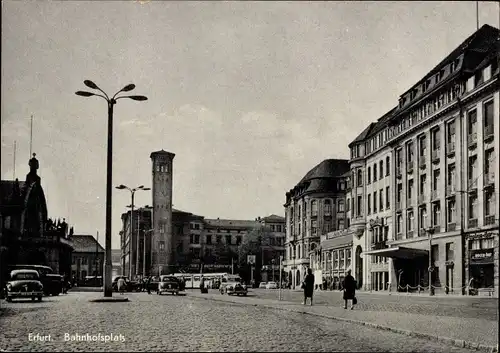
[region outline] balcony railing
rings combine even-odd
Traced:
[[[418,204],[422,204],[425,203],[425,194],[419,194],[418,197]]]
[[[441,226],[439,225],[434,225],[432,228],[433,234],[440,233],[441,230]]]
[[[455,185],[451,184],[453,185],[447,185],[446,188],[446,196],[451,196],[455,194],[456,190],[456,189]]]
[[[440,190],[432,190],[431,193],[431,200],[435,200],[439,199],[440,194],[439,191]]]
[[[477,143],[477,133],[475,132],[471,133],[470,133],[467,138],[468,147],[470,148],[474,147]]]
[[[455,231],[456,229],[456,224],[455,222],[451,222],[447,224],[447,231]]]
[[[477,228],[478,226],[478,219],[469,219],[468,222],[468,228]]]
[[[484,219],[484,223],[485,227],[487,225],[491,225],[495,224],[495,215],[486,215]]]
[[[440,155],[440,149],[434,149],[436,150],[432,150],[431,155],[433,164],[434,163],[435,163],[439,161]]]
[[[414,231],[412,230],[408,230],[407,233],[407,239],[412,239],[414,235]]]
[[[413,173],[413,169],[414,165],[413,161],[411,161],[407,163],[407,172],[408,174],[412,174]]]
[[[380,241],[378,242],[373,242],[371,245],[372,250],[376,250],[388,248],[386,241]]]
[[[419,162],[418,160],[419,168],[424,169],[426,166],[426,157],[424,155],[420,155],[422,156],[419,156]]]
[[[418,233],[419,237],[427,237],[428,235],[427,231],[426,230],[421,228]]]
[[[395,240],[402,240],[402,233],[397,233],[395,237]]]
[[[451,142],[447,144],[447,155],[450,156],[454,154],[455,152],[455,142]]]
[[[490,125],[485,126],[484,131],[484,140],[487,140],[493,137],[494,135],[494,126],[490,124]]]

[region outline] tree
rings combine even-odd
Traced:
[[[230,264],[232,259],[233,259],[237,258],[237,254],[226,244],[218,244],[214,249],[211,256],[210,263],[226,264]]]

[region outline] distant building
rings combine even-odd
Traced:
[[[30,170],[24,182],[17,180],[1,180],[0,185],[0,273],[0,285],[2,285],[9,265],[20,264],[31,264],[46,265],[50,267],[57,273],[69,273],[71,266],[72,243],[71,238],[72,230],[64,220],[55,222],[48,218],[48,213],[45,196],[41,183],[41,179],[37,174],[39,163],[34,154],[29,162]]]
[[[75,278],[80,281],[84,280],[88,276],[103,276],[103,268],[105,251],[103,247],[100,245],[95,237],[91,235],[72,235],[74,250],[72,256],[72,261],[71,270],[72,278]]]
[[[264,228],[270,235],[268,243],[262,246],[262,258],[261,281],[266,282],[272,281],[279,282],[280,257],[283,257],[284,262],[285,250],[285,238],[286,234],[285,229],[285,218],[274,214],[269,216],[257,219]],[[285,281],[285,276],[282,274],[282,280]]]
[[[112,277],[117,276],[122,274],[121,254],[121,249],[113,249],[111,250],[112,262]]]

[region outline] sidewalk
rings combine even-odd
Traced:
[[[187,292],[188,296],[201,299],[221,301],[246,305],[257,305],[276,309],[315,315],[347,322],[365,325],[413,336],[446,342],[453,345],[491,352],[498,352],[498,321],[494,321],[482,319],[451,317],[415,314],[398,312],[346,310],[342,307],[328,306],[304,306],[295,302],[256,298],[251,296],[245,297],[236,297],[212,293],[204,294],[197,292]]]

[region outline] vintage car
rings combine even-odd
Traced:
[[[168,276],[164,275],[160,277],[160,280],[158,284],[157,294],[160,295],[165,292],[174,294],[175,295],[179,294],[179,291],[181,291],[181,285],[180,281],[177,277],[173,276]]]
[[[126,276],[114,276],[112,280],[112,287],[113,291],[118,291],[117,284],[118,280],[122,277],[125,281],[125,291],[129,292],[136,291],[142,291],[141,287],[139,283],[135,281],[130,281],[128,277]]]
[[[247,287],[246,285],[242,284],[239,282],[223,282],[220,287],[220,293],[223,294],[225,293],[229,295],[233,295],[235,294],[239,296],[241,295],[246,296],[248,292]]]
[[[44,291],[44,295],[47,296],[51,295],[56,296],[60,294],[63,290],[64,282],[64,278],[60,275],[55,273],[49,266],[40,265],[22,264],[17,265],[12,265],[8,266],[10,271],[17,270],[34,270],[38,272],[40,278],[39,280],[43,285]]]
[[[37,298],[40,302],[44,294],[43,289],[43,284],[41,283],[39,273],[35,270],[30,270],[20,269],[20,270],[12,270],[9,276],[9,280],[6,285],[5,292],[6,300],[9,302],[16,298],[31,298],[33,301]]]

